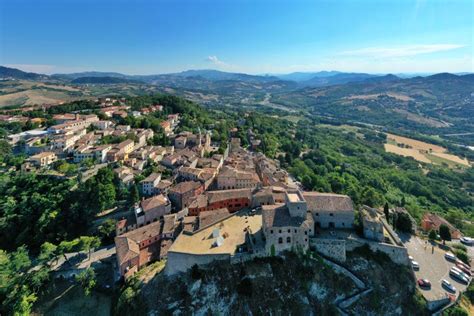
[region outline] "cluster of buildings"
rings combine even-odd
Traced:
[[[32,130],[16,134],[8,135],[8,139],[11,144],[29,156],[22,167],[23,171],[31,171],[40,168],[46,168],[58,160],[65,159],[70,162],[79,163],[89,160],[99,163],[114,163],[119,162],[129,169],[124,169],[117,171],[121,178],[129,185],[134,176],[141,172],[150,160],[160,164],[164,158],[175,154],[173,146],[165,147],[148,145],[154,134],[152,129],[132,128],[130,126],[117,124],[113,118],[117,116],[125,117],[130,107],[124,104],[124,100],[119,100],[106,98],[98,101],[104,106],[99,110],[111,119],[101,120],[96,114],[74,114],[70,113],[53,115],[56,124],[47,128]],[[173,135],[173,132],[179,121],[179,114],[171,114],[163,122],[169,124],[168,135]],[[203,156],[197,150],[196,153],[177,153],[172,160],[179,160],[175,165],[184,164],[182,156],[195,161],[194,157]],[[163,106],[158,104],[144,108],[140,112],[147,113],[163,110]],[[193,142],[197,144],[190,134],[189,146],[185,145],[183,149],[192,147]],[[12,117],[3,114],[2,118],[7,119]],[[106,139],[115,139],[113,143]],[[115,140],[122,140],[117,144]],[[208,142],[211,136],[207,136]],[[204,136],[203,145],[206,138]]]
[[[167,273],[183,272],[195,264],[204,264],[217,260],[229,260],[244,255],[266,255],[296,248],[306,249],[310,248],[310,238],[314,238],[321,229],[352,229],[354,224],[354,209],[349,196],[315,192],[303,192],[288,181],[288,174],[274,161],[261,154],[248,151],[240,147],[240,139],[232,138],[224,154],[213,154],[210,136],[185,132],[174,136],[174,153],[164,157],[161,164],[171,170],[173,177],[163,180],[161,174],[153,173],[139,183],[144,199],[138,204],[134,213],[118,222],[116,243],[118,264],[122,276],[128,277],[150,261],[167,257],[168,262]]]

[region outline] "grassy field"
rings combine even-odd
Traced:
[[[421,162],[437,164],[445,164],[452,168],[459,167],[466,167],[470,166],[470,162],[466,159],[447,153],[446,148],[440,146],[417,140],[392,134],[387,134],[387,142],[384,147],[386,152],[394,153],[401,156],[412,157],[416,160]]]
[[[7,81],[0,84],[0,107],[16,105],[20,106],[25,105],[57,104],[74,100],[85,97],[89,92],[85,89],[54,83],[49,83],[25,81]]]

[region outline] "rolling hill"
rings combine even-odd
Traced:
[[[5,66],[0,66],[0,78],[9,79],[30,80],[45,80],[49,78],[50,77],[46,75],[29,72],[25,72],[14,68],[4,67]]]

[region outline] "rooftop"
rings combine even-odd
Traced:
[[[251,199],[251,189],[244,188],[246,189],[236,189],[226,190],[210,191],[206,192],[206,194],[208,198],[209,203],[213,203],[224,200],[242,198],[246,198]]]
[[[160,194],[147,199],[141,201],[141,208],[142,208],[144,212],[146,212],[154,208],[159,206],[168,204],[169,203],[168,198],[163,195]]]
[[[170,192],[174,193],[178,193],[181,194],[189,191],[194,190],[201,186],[202,185],[198,182],[194,181],[184,181],[186,182],[181,182],[176,185],[172,188],[171,187]]]
[[[259,214],[252,216],[247,216],[242,212],[238,212],[223,221],[210,226],[191,235],[186,234],[182,234],[178,237],[170,248],[169,252],[175,252],[197,254],[227,254],[231,255],[235,253],[237,246],[243,244],[245,241],[245,230],[248,226],[252,232],[256,233],[261,230],[262,222],[262,216]],[[223,244],[219,247],[215,247],[214,244],[217,238],[213,238],[213,231],[218,228],[221,236],[225,236]]]
[[[148,182],[153,182],[160,177],[161,177],[161,174],[157,173],[151,173],[150,175],[141,181],[140,181],[141,183]]]
[[[265,227],[301,227],[302,225],[306,225],[311,228],[312,217],[308,211],[306,218],[298,217],[292,217],[290,214],[288,209],[285,204],[276,204],[274,205],[263,205],[262,207],[263,223]]]
[[[304,192],[303,196],[306,201],[308,206],[308,210],[313,211],[335,211],[333,212],[342,211],[353,211],[353,204],[351,199],[349,196],[329,193],[311,192]]]

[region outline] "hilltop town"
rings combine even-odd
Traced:
[[[73,180],[77,182],[72,191],[109,171],[116,186],[127,192],[127,202],[107,203],[94,216],[94,226],[100,228],[112,225],[106,239],[114,244],[93,251],[87,258],[71,263],[76,254],[63,253],[65,259],[51,265],[55,277],[72,278],[106,262],[113,275],[104,286],[133,282],[137,277],[151,279],[157,274],[171,278],[202,269],[230,264],[244,264],[276,257],[287,257],[289,253],[310,254],[322,257],[338,271],[348,269],[348,263],[358,259],[353,256],[364,249],[384,256],[392,263],[408,272],[409,285],[426,275],[418,268],[423,256],[416,247],[417,240],[409,237],[417,228],[416,220],[402,207],[379,209],[355,203],[349,195],[309,190],[281,166],[281,159],[271,159],[262,152],[262,140],[251,129],[243,131],[238,127],[229,129],[226,136],[215,139],[212,131],[198,125],[188,129],[190,118],[185,112],[172,111],[173,107],[156,103],[133,105],[136,101],[123,98],[101,98],[76,110],[53,114],[50,119],[30,117],[39,110],[34,108],[13,112],[5,111],[1,118],[5,124],[24,121],[34,125],[32,129],[6,135],[15,153],[27,156],[17,168],[24,174],[33,174],[63,181]],[[426,232],[439,231],[442,225],[448,226],[452,239],[462,238],[461,232],[441,217],[428,213],[423,217],[420,228]],[[433,290],[423,294],[429,310],[437,310],[453,299],[439,284],[433,284]],[[341,298],[336,305],[342,313],[358,306]],[[370,292],[367,284],[356,278],[361,298]],[[161,269],[149,271],[157,262],[161,264]],[[354,272],[350,267],[345,273],[350,279]],[[457,288],[464,289],[469,282],[462,281]],[[430,279],[443,277],[442,270],[439,275],[429,275]],[[246,119],[245,115],[238,120],[241,127]],[[79,246],[70,246],[70,250],[84,250]]]

